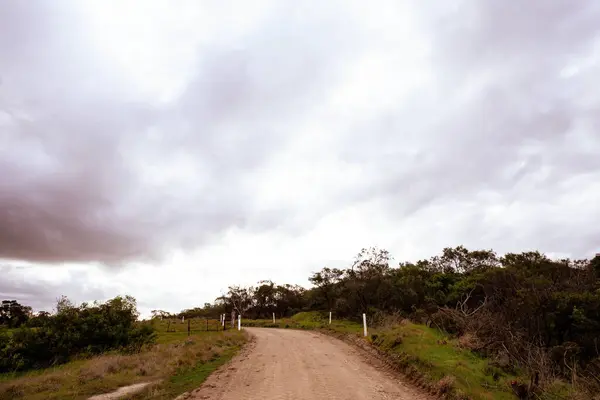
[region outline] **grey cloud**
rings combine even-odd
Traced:
[[[1,119],[0,173],[6,178],[0,181],[0,257],[45,262],[78,261],[98,261],[116,263],[131,259],[159,257],[165,249],[176,247],[190,248],[204,243],[232,225],[261,230],[269,227],[272,216],[255,214],[249,175],[286,141],[286,127],[315,107],[314,96],[326,89],[336,67],[351,55],[351,48],[340,39],[351,39],[352,29],[335,23],[332,14],[306,32],[306,21],[291,10],[279,10],[262,27],[233,43],[236,48],[199,49],[197,74],[180,97],[167,105],[156,106],[135,102],[121,86],[116,73],[92,51],[84,35],[79,35],[77,13],[48,2],[40,13],[31,13],[30,8],[20,4],[4,7],[1,23],[4,40],[0,43],[1,107],[7,116]],[[198,176],[198,182],[150,183],[140,180],[140,164],[160,171],[178,160],[185,156],[193,176]]]
[[[79,303],[85,301],[104,300],[114,295],[114,288],[103,286],[94,285],[93,282],[85,271],[69,271],[69,279],[59,282],[46,281],[37,279],[26,271],[29,267],[22,266],[18,267],[7,265],[0,265],[0,275],[2,275],[2,280],[0,280],[0,299],[7,299],[16,300],[22,304],[30,306],[36,311],[44,310],[51,311],[57,300],[60,296],[65,295],[74,302]]]

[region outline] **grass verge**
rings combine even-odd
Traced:
[[[168,399],[170,400],[183,393],[192,391],[200,386],[212,372],[230,360],[241,348],[244,343],[233,343],[220,351],[213,348],[212,352],[206,353],[207,359],[200,358],[196,363],[179,369],[167,380],[158,385],[152,387],[139,394],[130,396],[126,399],[133,400],[151,399],[158,400]],[[232,335],[246,338],[245,334],[233,331]]]
[[[321,330],[340,333],[357,334],[363,331],[362,325],[356,322],[341,320],[332,320],[331,326],[328,322],[328,318],[325,313],[313,312],[302,312],[295,315],[290,318],[278,319],[274,324],[272,320],[242,320],[242,326],[247,327],[267,327],[271,328]]]
[[[85,399],[92,395],[113,391],[122,386],[143,382],[161,380],[161,383],[145,391],[141,397],[133,396],[129,398],[151,398],[162,399],[171,398],[201,384],[211,372],[231,358],[243,345],[248,337],[242,332],[230,330],[225,332],[194,332],[189,338],[186,332],[159,333],[157,344],[138,354],[124,355],[114,353],[88,359],[75,361],[53,368],[16,375],[12,374],[0,374],[0,400],[27,399],[35,400],[50,399]]]
[[[438,330],[407,322],[403,323],[390,329],[383,329],[374,331],[368,339],[378,350],[389,357],[407,376],[436,393],[445,395],[450,398],[489,399],[507,400],[515,398],[510,385],[510,381],[519,379],[518,373],[509,373],[491,365],[486,359],[461,346],[457,340],[447,337]]]

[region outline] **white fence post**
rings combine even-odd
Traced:
[[[241,330],[241,315],[238,315],[238,330]]]
[[[222,314],[221,319],[222,327],[226,326],[225,325],[225,322],[226,314]]]
[[[275,325],[275,314],[273,311],[273,322]]]
[[[366,315],[367,314],[363,313],[363,319],[364,333],[365,338],[367,335],[367,326]]]
[[[182,316],[182,322],[183,324],[185,320],[185,316]]]
[[[332,320],[332,313],[330,310],[329,315],[329,324],[331,324]]]

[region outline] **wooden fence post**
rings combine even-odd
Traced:
[[[188,336],[192,335],[191,334],[191,332],[190,319],[188,319],[188,328],[187,326]]]

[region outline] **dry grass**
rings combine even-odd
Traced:
[[[457,343],[459,347],[470,350],[477,350],[481,348],[482,346],[481,340],[474,335],[470,333],[465,333],[465,334],[459,337],[458,339],[458,343]]]
[[[379,315],[374,322],[381,329],[390,329],[403,323],[405,319],[403,316],[398,313],[392,314],[383,314]]]
[[[217,360],[224,354],[230,355],[242,345],[246,338],[243,332],[230,331],[226,332],[212,332],[198,333],[188,338],[182,334],[177,338],[170,338],[170,343],[161,343],[142,353],[130,355],[109,354],[86,360],[75,361],[55,368],[32,372],[18,377],[8,375],[0,376],[0,400],[17,399],[85,399],[91,395],[109,392],[119,387],[136,383],[158,380],[169,380],[173,377],[202,364]]]
[[[456,379],[452,376],[451,375],[447,375],[438,381],[436,385],[437,393],[441,395],[449,393],[454,389],[454,384]]]

